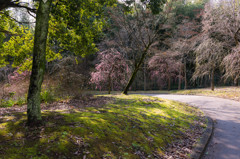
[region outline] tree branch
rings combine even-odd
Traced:
[[[37,23],[35,22],[23,22],[19,21],[13,17],[5,13],[0,13],[1,14],[3,14],[8,17],[12,20],[20,24],[24,24]]]
[[[24,8],[29,11],[35,13],[36,13],[37,10],[33,8],[31,8],[27,6],[21,5],[21,3],[19,3],[19,0],[14,1],[8,0],[0,0],[0,11],[1,11],[8,8]]]

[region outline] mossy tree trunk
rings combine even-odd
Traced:
[[[128,83],[123,92],[123,94],[127,95],[128,93],[128,91],[130,87],[134,81],[135,77],[136,77],[137,73],[139,70],[144,61],[145,58],[152,43],[149,43],[148,45],[143,52],[139,61],[134,70]]]
[[[46,56],[46,44],[48,32],[49,20],[50,7],[51,7],[52,0],[48,0],[45,2],[42,1],[44,0],[40,0],[40,2],[36,17],[35,35],[34,42],[33,56],[32,73],[31,75],[29,88],[27,102],[28,102],[27,107],[27,114],[28,120],[27,122],[29,126],[37,126],[42,123],[41,111],[41,107],[40,106],[41,102],[40,95],[43,78],[45,72]]]

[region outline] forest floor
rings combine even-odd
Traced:
[[[131,95],[127,96],[123,95],[103,95],[99,96],[83,96],[70,99],[42,105],[42,114],[44,126],[37,128],[30,128],[25,126],[26,122],[26,106],[15,106],[8,108],[0,108],[0,158],[10,158],[14,159],[29,158],[36,158],[40,159],[51,158],[95,158],[118,158],[126,159],[143,158],[187,158],[192,150],[193,146],[204,131],[207,121],[203,114],[199,109],[187,105],[172,101],[160,99],[160,98],[137,95]]]

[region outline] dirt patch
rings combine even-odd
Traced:
[[[162,157],[165,159],[176,159],[174,158],[184,159],[189,158],[188,155],[192,153],[194,147],[193,147],[196,143],[198,138],[199,139],[201,137],[204,132],[205,129],[202,126],[206,119],[205,117],[198,117],[200,118],[193,123],[195,124],[191,126],[191,130],[188,130],[184,133],[182,133],[182,137],[180,140],[173,143],[169,145],[165,152],[165,153]]]

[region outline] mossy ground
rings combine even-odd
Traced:
[[[148,158],[154,158],[152,154],[162,156],[168,145],[184,138],[185,132],[190,130],[196,121],[199,120],[201,112],[197,109],[183,104],[153,97],[149,97],[137,95],[110,95],[105,97],[109,98],[111,102],[100,106],[73,107],[71,110],[65,110],[43,111],[42,115],[45,125],[39,128],[30,128],[25,126],[26,120],[26,113],[22,113],[6,114],[0,118],[0,158],[9,158],[13,159],[30,158],[36,158],[40,159],[51,158],[94,158],[122,158],[131,159],[143,157]]]

